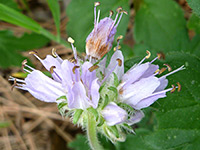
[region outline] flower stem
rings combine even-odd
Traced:
[[[89,142],[89,144],[92,150],[103,150],[103,148],[99,143],[97,136],[96,127],[96,121],[94,115],[89,112],[88,111],[88,116],[87,121],[88,119],[87,130],[87,135]]]

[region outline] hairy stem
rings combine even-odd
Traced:
[[[92,150],[103,150],[103,148],[99,143],[97,136],[96,127],[96,121],[94,115],[89,112],[88,111],[88,116],[87,121],[88,119],[87,130],[87,135],[89,142],[89,144]]]

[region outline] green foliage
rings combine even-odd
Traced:
[[[87,37],[92,30],[94,26],[94,17],[93,12],[94,4],[95,0],[73,0],[69,5],[66,12],[69,18],[69,21],[67,27],[67,31],[69,36],[73,37],[74,40],[75,38],[75,44],[78,50],[82,52],[86,51],[85,50],[85,41]],[[116,13],[116,11],[115,11],[117,7],[122,6],[123,9],[129,12],[129,1],[127,0],[101,0],[101,5],[96,8],[101,10],[100,19],[105,18],[103,17],[109,16],[109,11],[112,10]],[[124,16],[121,21],[117,29],[117,33],[115,37],[119,36],[120,35],[125,35],[129,20],[129,16]]]
[[[189,29],[193,30],[197,33],[200,34],[200,19],[196,14],[192,14],[191,17],[190,17],[187,25]]]
[[[187,1],[189,5],[192,9],[194,13],[196,13],[200,18],[200,1],[198,0],[187,0]]]
[[[4,31],[0,31],[0,53],[1,51],[0,60],[0,67],[1,67],[5,68],[11,66],[21,66],[21,63],[25,58],[21,56],[20,52],[21,52],[24,50],[28,50],[38,48],[45,45],[49,42],[49,40],[43,36],[34,33],[30,34],[25,33],[23,36],[19,37],[15,37],[11,31],[6,30]]]
[[[60,40],[60,9],[59,5],[58,0],[47,0],[48,4],[49,7],[52,13],[56,27],[57,33],[57,38],[59,42]]]
[[[19,11],[19,9],[17,3],[13,0],[0,0],[0,3],[5,5],[9,7]]]
[[[136,13],[134,31],[134,39],[136,40],[137,44],[144,45],[143,48],[147,48],[149,48],[152,52],[152,50],[165,52],[172,51],[176,50],[179,51],[186,49],[187,49],[188,37],[186,27],[186,22],[184,18],[183,12],[181,9],[174,1],[170,0],[161,0],[157,1],[151,0],[143,0],[143,2],[138,12]],[[144,50],[143,51],[135,49],[135,53],[137,54],[141,54]]]

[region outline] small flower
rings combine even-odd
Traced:
[[[98,12],[98,15],[96,19],[96,6],[97,6],[101,3],[97,2],[96,4],[95,2],[94,12],[95,16],[94,17],[94,28],[90,34],[88,36],[86,40],[86,51],[87,55],[100,59],[101,58],[112,48],[112,44],[114,40],[114,35],[116,34],[117,28],[118,25],[122,17],[123,13],[127,13],[125,11],[124,12],[120,6],[117,10],[117,14],[114,20],[110,17],[113,15],[113,12],[111,12],[109,17],[106,17],[99,22],[100,13],[100,9]],[[120,18],[119,16],[119,20],[118,17],[121,12]],[[118,18],[118,22],[117,20]]]
[[[106,122],[108,126],[111,126],[119,124],[125,122],[127,119],[128,115],[126,111],[113,102],[110,102],[101,112],[102,115]]]

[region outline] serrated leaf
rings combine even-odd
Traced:
[[[5,67],[14,66],[21,66],[21,63],[25,58],[21,56],[20,52],[24,50],[28,50],[37,48],[41,47],[45,45],[49,42],[49,40],[43,36],[33,33],[29,34],[25,33],[23,36],[19,37],[15,37],[11,31],[5,30],[4,31],[0,31],[0,53],[1,51],[0,60],[0,67],[7,68]]]
[[[69,21],[67,27],[67,31],[69,36],[73,37],[74,40],[75,38],[75,45],[79,51],[83,52],[84,50],[85,52],[85,41],[87,37],[92,30],[94,26],[94,18],[93,14],[94,4],[95,0],[83,0],[85,1],[79,0],[73,0],[75,1],[71,1],[67,8],[66,12],[68,17],[69,17]],[[129,12],[129,1],[127,0],[108,0],[110,1],[105,0],[101,0],[101,5],[96,8],[101,10],[101,12],[100,19],[105,18],[103,17],[109,16],[109,11],[112,10],[115,12],[116,8],[120,6],[125,10]],[[125,35],[127,29],[129,17],[124,15],[117,29],[116,37],[120,35]]]
[[[186,22],[184,18],[183,12],[181,9],[174,1],[170,0],[161,0],[157,1],[153,0],[143,0],[143,2],[138,12],[136,13],[134,31],[134,37],[136,41],[137,44],[142,44],[146,45],[149,49],[150,50],[155,50],[156,52],[160,52],[160,51],[164,52],[173,51],[179,51],[187,49],[188,44],[189,40],[187,33],[186,24]],[[136,54],[140,53],[140,51],[135,51]]]
[[[192,9],[194,13],[196,13],[200,18],[200,1],[198,0],[187,0],[187,1],[189,5]]]

